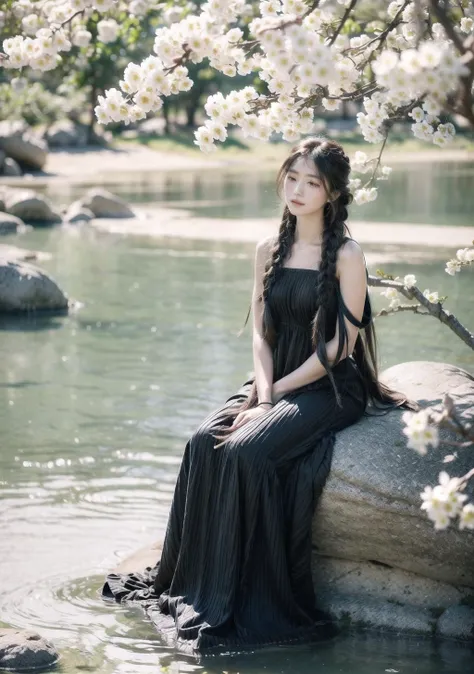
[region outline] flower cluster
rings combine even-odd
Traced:
[[[427,453],[427,448],[430,444],[434,447],[438,447],[438,431],[436,426],[430,424],[430,418],[428,410],[424,409],[419,412],[413,413],[408,411],[403,413],[402,418],[406,425],[403,432],[408,438],[407,446],[413,449],[423,456]]]
[[[426,10],[419,12],[414,1],[396,0],[388,5],[386,22],[394,20],[385,35],[382,21],[354,37],[341,32],[329,39],[347,2],[329,3],[321,0],[314,11],[305,0],[263,0],[256,6],[243,0],[209,0],[201,4],[197,13],[190,13],[189,7],[167,7],[139,0],[20,0],[15,4],[14,13],[21,21],[23,34],[4,40],[5,67],[50,70],[59,63],[61,53],[75,47],[87,47],[93,39],[85,24],[92,11],[108,12],[97,26],[99,40],[106,43],[116,40],[120,28],[112,12],[125,8],[130,15],[143,16],[151,6],[162,8],[163,22],[157,30],[152,54],[139,64],[129,63],[119,86],[106,92],[95,109],[97,118],[102,125],[113,121],[132,122],[162,108],[162,97],[188,90],[193,84],[186,69],[186,62],[198,63],[207,58],[210,67],[230,77],[256,72],[269,89],[267,94],[250,96],[248,90],[210,97],[205,108],[210,118],[196,131],[195,142],[206,153],[226,139],[229,125],[238,125],[245,136],[266,140],[274,133],[281,133],[284,140],[293,142],[312,130],[316,108],[335,111],[343,98],[347,99],[368,84],[371,70],[375,74],[376,86],[363,99],[364,110],[356,116],[365,141],[375,144],[386,137],[386,123],[396,117],[402,108],[408,109],[414,121],[412,129],[416,137],[443,146],[454,136],[454,125],[441,121],[439,116],[447,97],[455,91],[467,69],[452,40],[447,37],[440,23],[431,24]],[[354,195],[356,204],[368,203],[377,197],[377,187],[361,185]],[[473,12],[468,9],[455,29],[460,37],[473,31]],[[392,169],[381,166],[377,179],[387,179]],[[243,24],[249,25],[250,43],[243,40]]]
[[[464,488],[464,483],[462,479],[457,477],[452,478],[443,470],[439,475],[439,484],[434,487],[427,486],[421,494],[422,502],[421,508],[425,510],[430,520],[434,522],[436,530],[446,529],[454,518],[459,517],[459,529],[474,529],[474,504],[470,503],[464,504],[467,499],[465,494],[460,493],[460,490]]]
[[[462,266],[470,265],[474,260],[474,248],[465,248],[463,249],[459,249],[456,254],[456,258],[450,259],[446,264],[445,272],[453,276],[457,273],[461,271]]]
[[[381,295],[385,297],[390,300],[389,308],[397,310],[401,303],[400,300],[398,290],[394,288],[389,287],[382,291],[381,290]],[[409,274],[404,277],[403,281],[404,285],[407,289],[414,287],[416,284],[416,278],[413,274]],[[397,278],[394,280],[398,280],[398,276]]]
[[[359,205],[374,201],[378,195],[378,188],[370,186],[374,179],[381,180],[386,180],[392,174],[392,168],[388,166],[381,166],[378,162],[375,170],[372,169],[372,165],[375,159],[369,159],[366,153],[361,151],[356,151],[351,162],[351,168],[353,172],[364,174],[372,171],[372,175],[365,185],[361,187],[362,183],[360,178],[351,179],[349,182],[350,189],[355,190],[354,195],[355,203]]]

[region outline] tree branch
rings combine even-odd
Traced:
[[[336,40],[345,24],[346,21],[356,4],[358,0],[351,0],[350,5],[346,9],[339,24],[337,28],[334,32],[329,42],[329,46],[332,46]]]
[[[383,279],[369,275],[368,282],[370,286],[387,288],[388,287],[394,288],[408,299],[415,299],[433,316],[449,328],[468,346],[474,350],[474,335],[464,326],[460,322],[454,315],[443,308],[440,302],[433,303],[428,300],[419,289],[415,286],[408,288],[401,282]]]

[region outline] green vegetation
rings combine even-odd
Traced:
[[[166,135],[161,136],[154,134],[146,135],[135,138],[124,139],[118,133],[112,145],[116,147],[124,144],[128,146],[141,145],[161,152],[174,153],[199,157],[204,161],[208,160],[226,159],[245,162],[258,160],[264,163],[274,163],[282,161],[287,155],[289,143],[280,141],[270,142],[258,141],[232,133],[224,143],[218,143],[216,151],[207,155],[203,153],[194,143],[194,133],[192,129],[182,128]],[[384,156],[387,160],[390,155],[409,153],[415,155],[420,152],[431,152],[445,155],[451,150],[459,150],[474,151],[474,134],[457,135],[448,148],[442,149],[432,144],[425,143],[407,134],[398,134],[392,133],[385,149]],[[360,149],[370,154],[372,148],[356,132],[338,132],[327,131],[323,134],[332,136],[342,142],[347,152],[352,153]],[[374,154],[379,148],[379,144],[373,146]]]

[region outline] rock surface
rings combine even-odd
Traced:
[[[88,222],[95,217],[94,213],[88,208],[82,205],[82,202],[79,200],[72,203],[67,210],[64,217],[64,221],[68,223],[74,223],[83,221]]]
[[[4,151],[7,156],[12,158],[19,164],[22,169],[29,170],[38,170],[43,169],[47,160],[48,146],[45,140],[35,135],[23,121],[11,121],[7,120],[0,123],[0,148]]]
[[[87,128],[83,125],[76,124],[70,120],[66,119],[54,122],[46,131],[44,137],[47,141],[50,148],[59,148],[83,146],[87,144]]]
[[[0,211],[0,235],[12,233],[17,232],[22,230],[25,226],[21,219],[13,215]]]
[[[3,190],[0,196],[4,203],[4,210],[28,223],[35,225],[36,224],[50,225],[62,222],[61,216],[55,212],[50,201],[46,198],[29,189],[13,189],[9,188]]]
[[[7,157],[4,162],[3,167],[3,176],[15,177],[22,176],[23,172],[20,166],[17,161],[10,157]]]
[[[21,630],[10,628],[0,628],[0,668],[8,669],[13,671],[18,670],[40,669],[50,667],[56,663],[59,656],[53,645],[48,641],[33,631]]]
[[[430,636],[454,638],[474,643],[474,531],[459,531],[454,523],[447,531],[437,531],[421,509],[420,493],[426,484],[437,484],[440,470],[446,470],[452,475],[462,475],[471,467],[470,454],[460,452],[457,461],[443,465],[442,458],[451,451],[445,448],[431,449],[424,458],[407,447],[402,431],[401,411],[394,410],[378,418],[365,417],[356,424],[338,433],[331,472],[316,510],[313,525],[313,577],[318,601],[343,627]],[[426,406],[440,401],[445,392],[450,392],[462,416],[472,418],[474,411],[474,379],[468,372],[447,364],[421,361],[397,365],[382,373],[382,379],[389,385]],[[156,542],[124,560],[114,571],[125,573],[155,565],[161,555],[162,542]],[[446,431],[440,431],[441,438],[450,437]],[[473,502],[472,488],[467,492]]]
[[[80,205],[92,211],[95,217],[114,218],[128,218],[136,216],[134,212],[125,201],[108,191],[104,189],[93,188],[86,193],[79,201]]]
[[[444,470],[453,475],[464,475],[472,466],[472,453],[459,451],[459,457],[450,464],[442,464],[444,456],[452,452],[445,445],[430,451],[424,457],[407,447],[403,433],[402,411],[394,410],[385,416],[366,418],[338,433],[330,474],[314,519],[313,536],[319,554],[360,561],[373,561],[413,572],[432,579],[474,587],[474,532],[451,527],[437,532],[422,510],[420,494],[425,486],[438,484],[439,471]],[[393,366],[382,375],[386,383],[426,406],[440,401],[445,392],[449,391],[465,418],[474,416],[474,379],[468,372],[447,364],[420,361]],[[446,439],[454,437],[442,429],[439,437]]]
[[[43,310],[64,312],[68,310],[69,302],[67,296],[49,276],[36,267],[25,262],[13,261],[6,258],[0,258],[0,313],[13,313]]]

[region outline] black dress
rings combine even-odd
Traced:
[[[254,378],[247,380],[239,390],[202,422],[186,443],[171,506],[161,558],[154,567],[128,574],[109,573],[102,589],[103,598],[141,605],[167,645],[189,654],[225,652],[270,644],[312,641],[326,635],[331,628],[329,615],[317,609],[311,573],[312,521],[315,505],[329,473],[336,432],[358,420],[364,413],[368,396],[359,371],[351,356],[340,361],[333,370],[344,408],[337,407],[333,390],[327,376],[287,394],[270,410],[240,427],[221,448],[213,448],[217,442],[210,432],[215,426],[227,423],[229,407],[243,401],[248,395]],[[296,368],[312,354],[310,323],[317,309],[316,284],[318,269],[282,268],[271,289],[268,301],[278,338],[274,352],[274,382]],[[341,304],[347,316],[361,328],[371,320],[370,303],[367,295],[363,320],[360,324]]]

